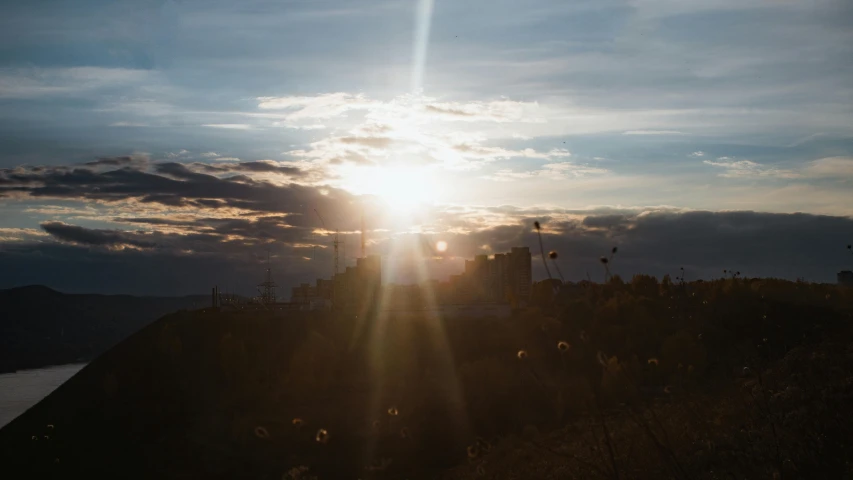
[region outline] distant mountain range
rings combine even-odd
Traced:
[[[0,291],[0,373],[53,365],[90,361],[117,343],[163,315],[181,310],[199,309],[210,305],[210,296],[198,295],[179,297],[141,297],[126,295],[65,294],[44,286],[35,285],[8,289]]]

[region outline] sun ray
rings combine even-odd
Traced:
[[[414,94],[422,93],[423,85],[423,75],[425,67],[429,41],[431,23],[434,4],[434,0],[420,0],[416,12],[416,28],[414,34],[413,51],[412,72],[411,87]]]

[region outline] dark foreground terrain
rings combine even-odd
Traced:
[[[651,478],[840,478],[853,472],[853,421],[847,411],[853,400],[853,292],[835,287],[770,280],[733,279],[679,285],[638,276],[631,283],[583,284],[565,288],[557,297],[537,294],[542,307],[520,311],[510,319],[402,320],[367,315],[295,314],[283,318],[264,313],[184,312],[161,318],[98,358],[58,390],[0,431],[0,462],[13,478],[354,478]]]
[[[209,304],[209,297],[203,296],[168,297],[140,297],[125,295],[65,294],[43,286],[27,286],[0,291],[0,373],[46,366],[89,361],[149,323],[167,314],[183,309],[197,309]]]

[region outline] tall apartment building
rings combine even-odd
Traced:
[[[532,259],[530,251],[528,247],[512,247],[509,257],[508,267],[509,289],[514,299],[520,302],[527,303],[531,299],[532,283]]]
[[[438,303],[446,304],[507,303],[514,302],[524,304],[530,300],[532,284],[532,263],[529,247],[513,247],[509,253],[497,253],[491,259],[484,255],[478,255],[472,260],[466,260],[464,272],[460,275],[451,275],[448,282],[443,282],[436,287]]]
[[[346,310],[367,311],[380,300],[381,286],[381,257],[374,255],[363,258],[358,258],[356,266],[350,266],[342,273],[336,274],[332,280],[332,300],[335,310]]]

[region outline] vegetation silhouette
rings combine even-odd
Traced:
[[[11,471],[26,472],[30,478],[68,476],[140,478],[201,476],[216,478],[656,478],[836,478],[851,474],[853,420],[845,412],[853,397],[853,288],[733,275],[705,282],[637,275],[626,282],[608,270],[606,283],[546,281],[534,287],[535,304],[504,319],[389,318],[375,313],[365,332],[357,332],[352,315],[296,311],[283,318],[264,312],[232,313],[210,309],[166,315],[101,356],[43,401],[0,431],[0,460]]]

